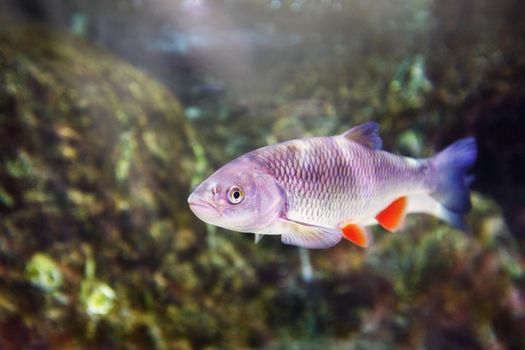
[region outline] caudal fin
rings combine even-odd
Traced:
[[[475,163],[477,155],[477,148],[475,139],[471,137],[467,137],[457,141],[436,155],[432,159],[437,169],[438,175],[438,185],[436,191],[430,195],[439,202],[449,211],[459,215],[463,215],[471,209],[471,205],[469,191],[469,187],[473,180],[473,177],[467,175],[468,169]]]

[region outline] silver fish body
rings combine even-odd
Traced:
[[[335,245],[344,237],[361,246],[369,246],[370,236],[363,227],[372,224],[378,224],[390,231],[398,229],[407,213],[421,212],[437,216],[457,228],[464,228],[463,217],[470,209],[469,188],[471,180],[466,171],[474,163],[477,152],[474,138],[461,139],[431,158],[419,159],[397,156],[381,150],[382,142],[378,132],[378,124],[370,122],[357,126],[340,135],[294,140],[261,148],[245,154],[223,166],[197,187],[188,200],[190,207],[198,217],[207,222],[229,229],[259,234],[279,234],[283,243],[310,248],[325,248]]]
[[[429,193],[437,187],[437,177],[435,168],[429,160],[419,160],[398,156],[379,150],[371,149],[347,139],[342,134],[331,137],[321,137],[290,141],[256,150],[246,155],[252,161],[265,168],[283,189],[286,196],[286,216],[291,220],[329,227],[339,226],[349,222],[360,223],[372,217],[400,196]]]

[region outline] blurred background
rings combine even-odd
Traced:
[[[525,2],[518,0],[112,0],[1,0],[0,5],[0,349],[390,349],[525,349],[525,21]],[[406,228],[395,235],[376,228],[374,245],[366,251],[345,241],[329,250],[308,251],[282,245],[278,237],[267,237],[255,246],[252,236],[206,226],[192,215],[185,201],[192,188],[223,163],[251,149],[291,138],[334,134],[371,119],[380,122],[385,150],[414,157],[426,157],[463,135],[476,136],[480,152],[476,166],[468,235],[423,215],[408,217]]]

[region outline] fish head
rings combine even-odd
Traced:
[[[245,157],[241,157],[228,163],[218,170],[198,186],[188,198],[189,207],[197,217],[207,223],[228,229],[241,232],[259,232],[268,227],[278,218],[283,211],[285,202],[283,192],[281,188],[272,176],[259,165]]]

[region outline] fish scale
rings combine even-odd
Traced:
[[[343,138],[337,139],[333,137],[319,137],[301,140],[295,140],[274,146],[265,147],[250,153],[250,158],[265,167],[285,190],[287,201],[287,217],[300,222],[321,224],[329,226],[340,225],[346,222],[359,222],[366,217],[377,213],[403,192],[412,194],[426,191],[433,185],[426,160],[416,160],[393,156],[385,152],[371,150]]]

